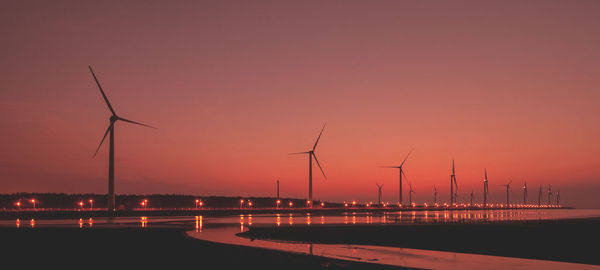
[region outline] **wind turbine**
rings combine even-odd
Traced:
[[[412,202],[412,194],[415,193],[413,189],[412,190],[412,185],[409,181],[409,203],[411,204],[409,204],[412,208],[413,203]]]
[[[403,161],[399,166],[380,166],[378,167],[385,168],[395,168],[399,169],[399,198],[398,202],[401,206],[403,204],[402,191],[402,176],[404,175],[403,166],[411,153],[412,153],[413,149],[411,149]]]
[[[112,114],[109,119],[109,125],[100,143],[93,156],[95,157],[108,134],[110,134],[109,139],[109,164],[108,187],[108,211],[110,212],[115,211],[115,202],[114,179],[114,142],[115,124],[117,121],[121,121],[152,128],[154,127],[141,123],[126,119],[121,117],[117,115],[115,111],[111,105],[100,84],[98,79],[93,71],[91,66],[88,67],[108,107]]]
[[[455,176],[455,172],[454,159],[452,162],[452,173],[450,177],[451,193],[451,206],[453,206],[454,205],[456,200],[457,200],[457,192],[458,188]]]
[[[378,188],[378,205],[381,205],[381,197],[383,184],[379,185],[377,182],[376,184]]]
[[[506,188],[506,200],[507,198],[506,203],[508,208],[510,206],[509,195],[510,183],[511,185],[512,179],[508,184],[504,185],[499,185],[501,186],[505,186]]]
[[[437,196],[438,192],[436,187],[434,184],[434,204],[437,204]]]
[[[552,204],[551,203],[551,195],[552,197],[551,187],[552,186],[548,185],[548,205]]]
[[[527,184],[525,180],[523,188],[523,204],[526,205],[527,203],[527,195],[528,197],[527,188]]]
[[[483,195],[484,201],[483,206],[485,207],[487,206],[487,202],[488,186],[487,170],[485,167],[484,172],[484,184]]]
[[[474,193],[473,190],[470,194],[470,206],[474,205],[473,204],[473,197]]]
[[[542,186],[540,183],[538,198],[538,207],[541,207],[542,191]]]
[[[314,152],[316,149],[317,145],[326,125],[324,123],[324,125],[312,149],[308,151],[304,152],[292,153],[289,155],[304,154],[308,154],[309,160],[309,188],[308,193],[309,191],[308,200],[309,205],[312,209],[313,202],[312,181],[312,158],[314,157],[315,160],[317,164],[325,179],[327,179],[327,178],[321,166],[318,161],[317,157]]]
[[[556,196],[556,203],[557,201],[556,205],[559,206],[560,204],[560,190],[558,190]]]

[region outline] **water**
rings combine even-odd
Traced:
[[[356,224],[375,224],[489,221],[560,219],[600,217],[600,210],[572,209],[521,209],[517,210],[466,210],[444,211],[421,211],[365,212],[341,212],[336,214],[316,215],[310,213],[253,214],[219,217],[194,216],[188,217],[129,217],[107,218],[90,218],[54,220],[0,220],[0,227],[78,227],[82,229],[91,229],[101,227],[137,227],[141,229],[152,227],[177,227],[189,229],[188,236],[207,241],[278,250],[289,252],[322,256],[331,258],[418,268],[435,269],[557,269],[600,269],[600,266],[549,261],[492,256],[391,247],[360,245],[328,244],[316,244],[259,240],[252,240],[236,236],[236,233],[247,231],[248,226],[260,225],[283,226],[326,224],[345,224],[349,226]]]

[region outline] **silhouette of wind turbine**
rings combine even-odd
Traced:
[[[551,205],[551,195],[552,197],[551,187],[552,186],[548,185],[548,205]]]
[[[109,119],[109,125],[100,143],[93,156],[95,157],[104,141],[109,133],[109,146],[110,144],[109,153],[109,164],[108,187],[108,211],[110,212],[115,211],[115,202],[114,179],[114,142],[115,124],[117,121],[121,121],[129,123],[143,126],[153,128],[152,126],[130,120],[118,116],[109,101],[100,84],[98,79],[93,71],[91,66],[88,67],[108,107],[112,114]]]
[[[437,204],[437,196],[438,192],[436,187],[434,184],[434,204]]]
[[[317,145],[326,125],[325,123],[312,149],[308,151],[304,152],[292,153],[288,155],[304,154],[308,154],[309,160],[309,186],[308,203],[311,208],[312,208],[313,202],[312,181],[312,158],[314,157],[315,160],[317,164],[325,179],[327,179],[327,178],[314,152],[316,149]]]
[[[484,172],[484,184],[483,195],[484,201],[483,206],[486,207],[487,205],[487,201],[488,187],[488,183],[487,170],[485,167]]]
[[[538,196],[538,207],[541,207],[542,193],[542,185],[540,184]]]
[[[508,208],[510,206],[509,195],[510,183],[511,185],[512,179],[508,184],[504,185],[499,185],[501,186],[505,186],[506,188],[506,200],[507,198],[506,203]]]
[[[384,184],[379,185],[377,182],[376,184],[378,188],[378,205],[381,205],[381,198],[382,192],[382,188]]]
[[[409,181],[409,204],[412,208],[413,204],[412,199],[412,194],[415,193],[412,187],[412,185]]]
[[[457,200],[457,192],[458,188],[455,176],[455,172],[454,159],[452,162],[452,173],[450,177],[451,191],[451,206],[455,204]]]
[[[560,204],[560,190],[558,190],[556,196],[556,205],[559,206]]]
[[[523,192],[523,204],[526,205],[527,203],[527,199],[528,195],[527,190],[527,185],[526,181],[524,181]]]
[[[395,168],[399,169],[399,198],[398,202],[401,206],[403,204],[402,191],[402,176],[404,175],[403,166],[412,152],[414,150],[412,149],[411,149],[403,161],[399,166],[379,166],[377,167],[384,168]]]

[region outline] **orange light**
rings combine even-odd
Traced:
[[[323,202],[321,202],[321,207],[324,207],[325,205],[325,203]]]
[[[83,201],[80,201],[79,204],[80,207],[83,207]]]
[[[240,200],[240,204],[243,204],[244,202],[244,200]]]
[[[293,206],[293,202],[290,201],[289,204],[290,208],[291,207]]]
[[[344,206],[347,207],[348,207],[348,203],[344,203]]]
[[[352,203],[353,207],[356,203],[356,201],[353,201]]]
[[[199,205],[202,206],[203,206],[203,202],[199,202]]]

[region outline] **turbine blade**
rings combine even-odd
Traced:
[[[146,124],[141,123],[126,119],[125,118],[117,117],[117,119],[125,122],[129,122],[130,123],[139,125],[155,129],[157,128]]]
[[[108,107],[114,116],[117,116],[116,112],[115,112],[110,103],[101,86],[94,72],[93,71],[91,66],[89,66],[89,68],[97,85],[98,86],[105,101]]]
[[[303,154],[307,154],[311,152],[298,152],[296,153],[291,153],[287,155],[290,155]]]
[[[314,145],[312,149],[313,151],[315,150],[321,136],[323,132],[326,125],[325,123]]]
[[[403,170],[401,170],[401,172],[404,177],[405,181],[409,183],[410,185],[410,183]]]
[[[401,164],[400,167],[403,166],[404,162],[405,163],[409,156],[412,152],[414,149],[411,149]]]
[[[112,122],[107,129],[101,141],[94,154],[93,155],[94,158],[97,154],[100,148],[104,141],[110,130],[113,125]]]
[[[317,158],[315,154],[313,152],[312,154],[317,164],[325,179],[327,179],[327,178]]]
[[[402,167],[396,166],[376,166],[379,168],[400,168]]]

